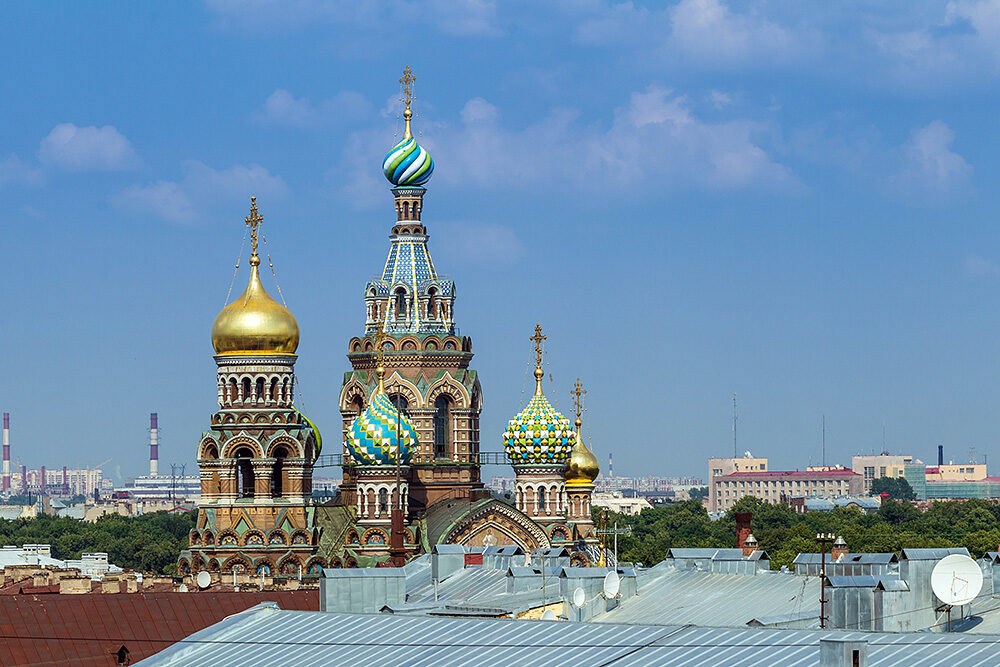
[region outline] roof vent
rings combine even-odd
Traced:
[[[820,667],[865,667],[867,663],[867,652],[868,644],[866,640],[830,639],[820,639]]]

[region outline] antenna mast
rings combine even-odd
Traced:
[[[732,421],[733,443],[733,448],[734,458],[738,458],[737,439],[737,397],[735,393],[733,395],[733,412]]]

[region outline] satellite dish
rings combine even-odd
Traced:
[[[603,587],[604,596],[609,599],[615,598],[619,595],[621,581],[620,577],[616,571],[609,571],[605,577]]]
[[[541,620],[545,620],[548,621],[552,620],[556,620],[557,618],[556,614],[552,610],[548,609],[543,612],[541,616]]]
[[[211,582],[211,576],[209,572],[204,570],[198,573],[196,580],[198,587],[202,589],[208,588]]]
[[[182,583],[183,584],[180,584],[178,588],[178,592],[183,593],[189,592],[188,591],[188,589],[187,585]]]
[[[581,608],[584,606],[586,597],[585,592],[583,588],[577,587],[573,593],[572,604],[577,608]]]
[[[961,606],[969,603],[980,593],[983,583],[983,576],[979,565],[970,557],[959,554],[951,554],[942,559],[935,565],[931,575],[931,583],[934,594],[945,604],[953,606]]]

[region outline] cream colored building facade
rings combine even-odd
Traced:
[[[851,469],[863,477],[863,492],[867,494],[871,489],[874,480],[885,477],[896,478],[904,476],[904,469],[906,465],[921,462],[910,455],[894,455],[883,453],[876,455],[856,455],[852,457]]]
[[[653,507],[646,498],[642,496],[624,496],[619,492],[596,492],[592,494],[591,505],[595,507],[605,507],[613,512],[629,515],[636,515],[645,509]]]
[[[859,495],[863,487],[862,476],[845,467],[819,470],[793,471],[739,472],[714,477],[712,484],[709,488],[709,496],[714,502],[714,511],[727,511],[740,499],[748,496],[758,498],[770,504],[780,504],[793,498],[808,497],[835,497]]]
[[[709,491],[708,498],[708,511],[719,511],[718,503],[720,498],[714,493],[716,477],[743,472],[768,472],[768,459],[764,457],[754,457],[747,451],[743,457],[735,458],[708,458],[708,467],[707,486]]]

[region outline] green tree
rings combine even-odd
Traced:
[[[916,494],[906,479],[902,478],[882,477],[877,479],[873,480],[870,495],[881,495],[885,493],[891,498],[901,500],[916,500]]]

